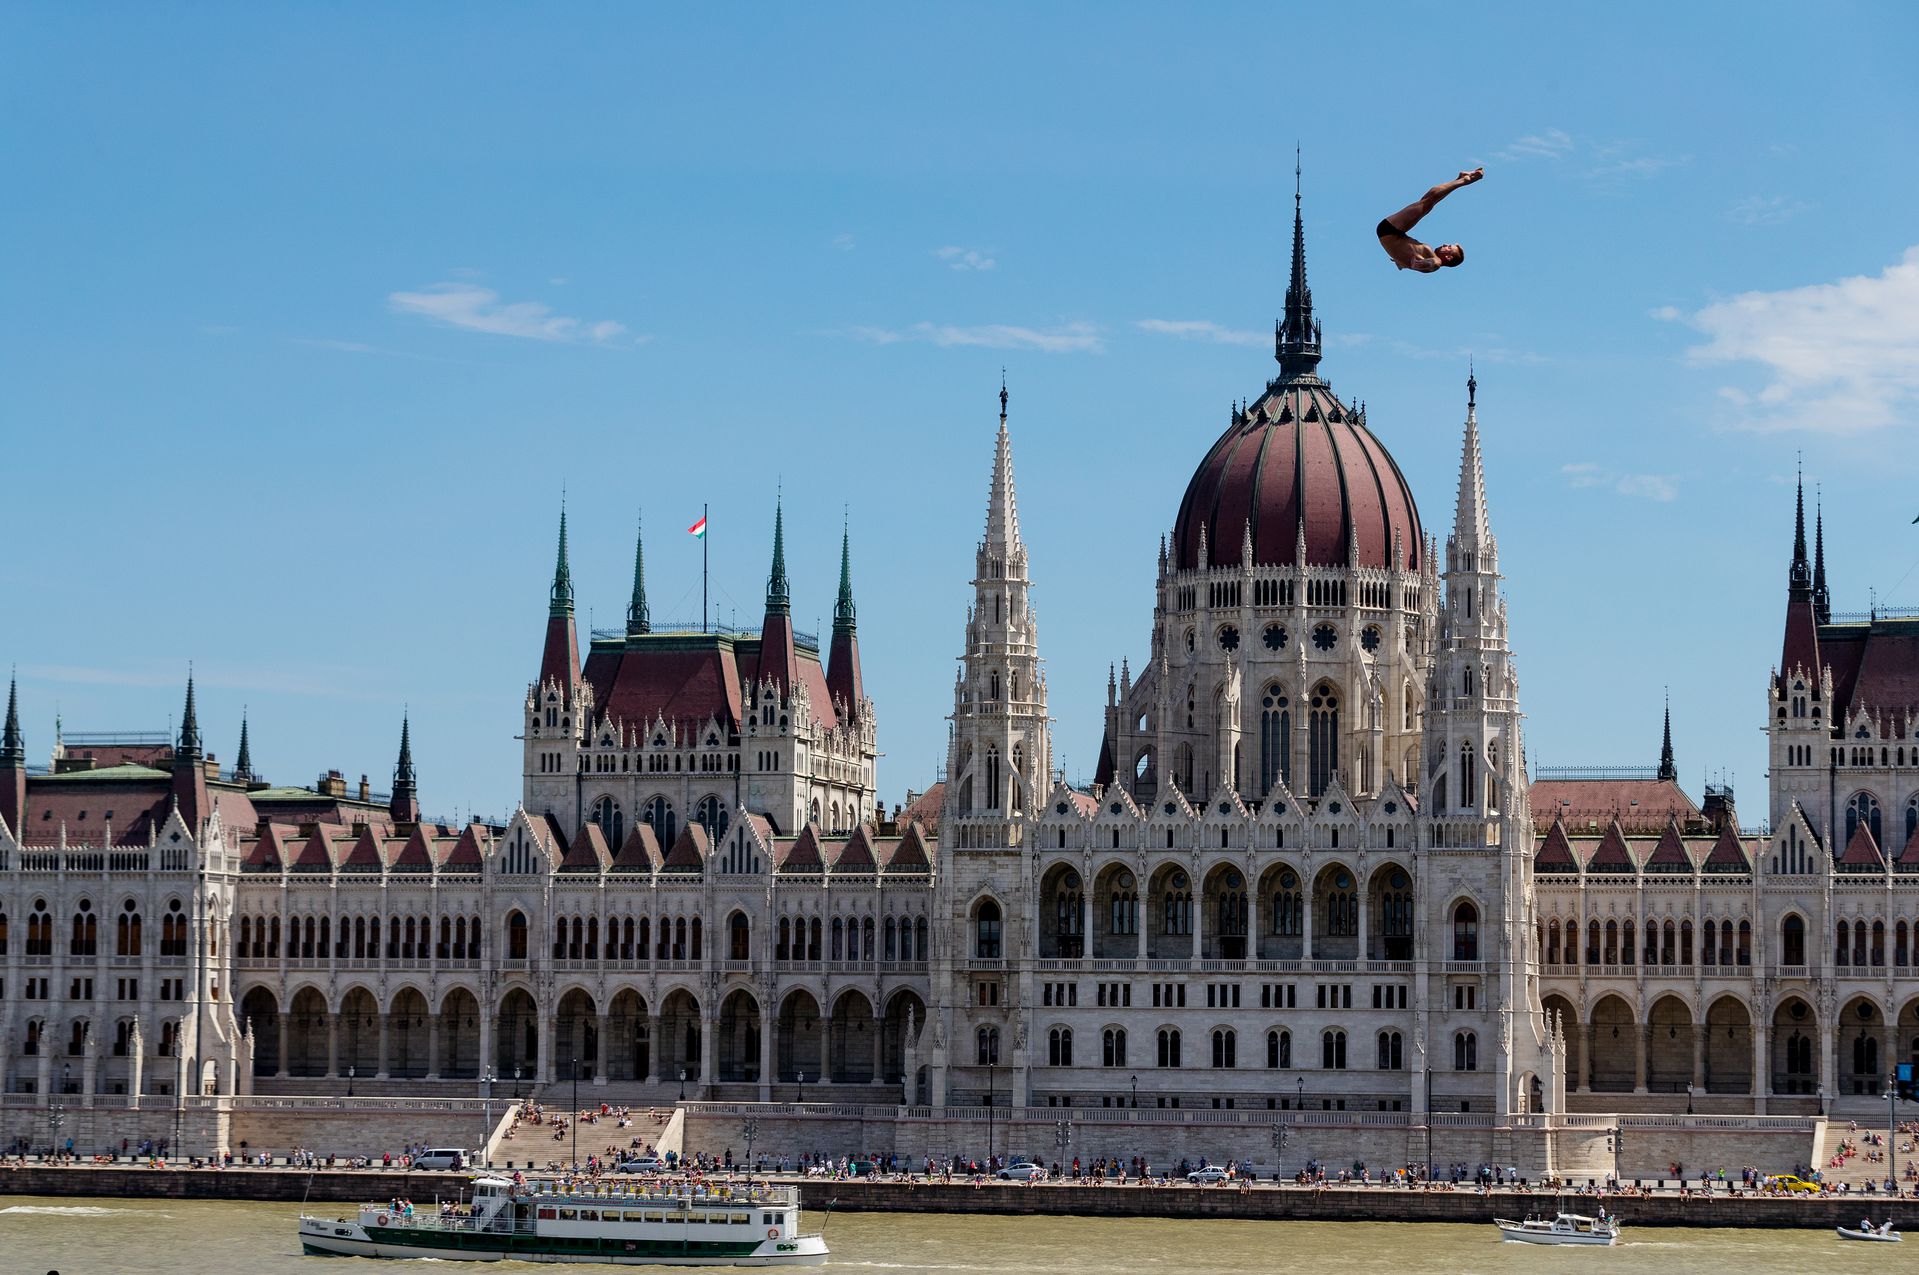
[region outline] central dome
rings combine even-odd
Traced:
[[[1208,566],[1240,566],[1246,531],[1250,525],[1254,565],[1292,565],[1303,528],[1306,564],[1418,570],[1424,542],[1413,495],[1393,458],[1367,427],[1362,413],[1340,402],[1317,376],[1307,373],[1275,382],[1260,400],[1239,414],[1211,448],[1186,488],[1174,529],[1174,562],[1178,569],[1198,568],[1203,533]]]
[[[1291,272],[1283,319],[1275,328],[1275,354],[1281,373],[1256,403],[1239,412],[1203,460],[1187,487],[1174,529],[1174,568],[1191,570],[1200,566],[1202,538],[1207,566],[1240,566],[1249,529],[1254,565],[1291,566],[1303,533],[1306,565],[1418,570],[1423,547],[1421,527],[1412,494],[1392,457],[1367,428],[1363,411],[1341,403],[1317,374],[1323,344],[1307,281],[1297,165]]]

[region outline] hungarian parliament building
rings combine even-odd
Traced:
[[[34,754],[12,689],[0,746],[0,1089],[7,1105],[163,1106],[186,1094],[473,1092],[482,1080],[598,1083],[634,1095],[960,1107],[1131,1106],[1483,1113],[1502,1123],[1534,1113],[1629,1110],[1793,1114],[1882,1098],[1892,1062],[1919,1059],[1919,619],[1831,612],[1819,520],[1809,548],[1804,500],[1774,526],[1786,575],[1781,651],[1759,706],[1770,741],[1766,824],[1743,826],[1728,787],[1681,791],[1669,734],[1656,769],[1529,774],[1516,662],[1470,379],[1449,529],[1429,533],[1409,482],[1358,404],[1325,379],[1297,209],[1290,281],[1275,339],[1277,370],[1199,459],[1159,550],[1147,648],[1110,671],[1095,783],[1071,788],[1053,765],[1048,695],[1003,388],[974,580],[948,595],[959,662],[944,780],[888,806],[877,792],[878,716],[862,678],[850,552],[843,546],[831,634],[795,630],[779,511],[758,630],[654,628],[639,546],[624,627],[579,637],[563,516],[539,662],[523,698],[523,789],[511,819],[457,825],[424,820],[404,723],[389,794],[331,771],[310,786],[277,786],[254,772],[246,726],[230,766],[207,753],[190,680],[179,729],[155,736],[59,734]],[[1595,689],[1632,672],[1595,669]]]

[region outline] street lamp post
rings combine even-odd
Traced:
[[[1061,1119],[1056,1122],[1055,1135],[1058,1154],[1063,1160],[1070,1145],[1072,1133],[1072,1125],[1070,1119]]]
[[[1136,1074],[1130,1075],[1131,1095],[1131,1109],[1137,1109],[1137,1094],[1138,1078]]]
[[[803,1070],[797,1071],[798,1095],[798,1103],[804,1104],[804,1094],[805,1074]]]
[[[1694,1114],[1694,1085],[1689,1082],[1686,1087],[1687,1101],[1687,1114],[1690,1115]]]
[[[481,1078],[484,1087],[483,1100],[483,1123],[481,1147],[483,1167],[491,1168],[490,1145],[492,1128],[490,1113],[491,1090],[495,1079],[494,1068],[488,1067],[483,1070]]]
[[[516,1064],[514,1068],[514,1097],[516,1102],[521,1098],[522,1065]]]
[[[678,1071],[679,1090],[678,1097],[678,1101],[685,1102],[685,1083],[687,1076],[687,1071],[685,1067],[680,1067]]]
[[[349,1083],[348,1096],[351,1097],[354,1093],[354,1084],[356,1076],[356,1067],[350,1063],[348,1071]]]

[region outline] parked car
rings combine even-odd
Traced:
[[[1212,1165],[1188,1173],[1187,1181],[1194,1184],[1209,1185],[1230,1179],[1233,1175],[1224,1168],[1216,1165]]]
[[[1770,1188],[1783,1190],[1792,1193],[1820,1193],[1821,1187],[1817,1184],[1792,1174],[1780,1174],[1765,1179],[1765,1185]]]
[[[662,1162],[657,1156],[650,1154],[644,1154],[620,1160],[616,1166],[616,1172],[630,1174],[651,1174],[661,1172],[663,1168]]]
[[[1002,1180],[1039,1181],[1044,1180],[1049,1175],[1043,1166],[1028,1161],[1021,1161],[1007,1165],[996,1172],[995,1177]]]
[[[424,1151],[414,1159],[412,1168],[432,1171],[457,1170],[465,1168],[469,1162],[467,1152],[461,1149],[443,1148],[432,1148]]]

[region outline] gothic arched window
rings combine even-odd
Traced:
[[[624,839],[624,815],[618,803],[610,796],[601,796],[593,807],[592,819],[600,828],[610,847],[618,850]]]
[[[1260,723],[1260,783],[1259,792],[1262,797],[1270,793],[1277,781],[1291,787],[1290,754],[1291,713],[1288,697],[1276,683],[1268,686],[1263,693]]]
[[[1318,796],[1329,786],[1339,765],[1339,708],[1337,692],[1331,685],[1322,683],[1312,692],[1309,716],[1309,796]]]
[[[1881,813],[1878,801],[1871,792],[1860,792],[1853,796],[1846,808],[1846,824],[1845,841],[1849,843],[1857,828],[1862,822],[1867,825],[1875,843],[1883,845]]]
[[[664,796],[655,796],[648,801],[643,809],[643,819],[653,830],[663,851],[670,847],[676,838],[677,830],[677,815]]]

